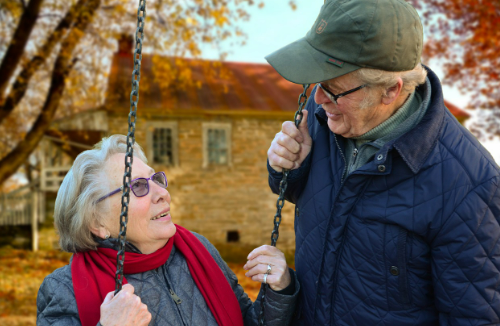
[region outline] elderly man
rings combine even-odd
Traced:
[[[327,0],[310,32],[303,38],[268,56],[267,60],[285,79],[299,84],[316,83],[298,130],[292,122],[285,122],[268,150],[269,184],[277,194],[283,169],[290,169],[285,199],[295,204],[296,260],[297,273],[302,289],[295,317],[295,325],[500,325],[500,172],[491,156],[467,130],[462,127],[444,105],[441,85],[435,74],[420,63],[423,39],[422,26],[416,10],[403,0]]]

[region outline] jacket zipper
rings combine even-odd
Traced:
[[[333,296],[331,304],[332,310],[333,308],[336,297],[335,292],[336,294],[338,263],[339,263],[341,254],[343,251],[344,242],[345,238],[345,234],[349,220],[350,220],[349,216],[348,216],[342,232],[342,241],[339,248],[339,252],[337,256],[336,262],[336,266],[333,277],[334,284],[333,291]],[[345,168],[341,180],[341,185],[336,197],[332,205],[332,214],[333,212],[333,208],[340,195],[343,188],[344,181],[344,175],[346,175],[346,180],[347,178],[346,172],[347,168],[347,162],[343,152],[338,142],[335,133],[334,135],[337,147],[344,161]],[[330,228],[330,223],[328,226],[327,233]],[[357,148],[353,154],[357,154]],[[334,321],[333,325],[335,325]],[[331,221],[331,215],[330,218]]]
[[[345,243],[346,234],[348,225],[350,220],[350,214],[346,217],[346,221],[342,231],[342,239],[341,243],[339,247],[338,254],[336,260],[336,267],[334,272],[333,279],[334,284],[333,289],[331,304],[331,310],[335,306],[337,286],[338,276],[338,267],[340,260],[342,256],[343,250]],[[344,173],[341,179],[341,185],[336,197],[332,205],[332,213],[329,215],[331,216],[333,212],[333,208],[336,202],[342,191],[343,187],[345,181],[343,177],[346,171],[347,167],[347,163],[343,152],[338,142],[335,133],[334,135],[335,141],[338,149],[344,161],[345,168],[344,169]],[[355,148],[353,152],[353,157],[355,158],[359,151]],[[324,261],[324,254],[322,264],[321,271],[322,273]],[[366,183],[362,192],[363,193],[366,188],[367,184]],[[335,321],[329,323],[335,326]],[[316,314],[314,314],[314,321],[316,318]],[[330,222],[327,229],[330,229]]]
[[[172,289],[170,287],[169,291],[172,298],[177,305],[181,303],[182,303],[182,301]]]
[[[356,159],[359,152],[357,148],[354,148],[352,155],[352,160],[350,165],[348,169],[348,172],[349,174],[353,172],[356,164]]]
[[[162,270],[163,278],[164,278],[166,287],[171,297],[176,304],[178,314],[182,323],[182,325],[187,326],[187,325],[184,320],[182,313],[179,306],[182,302],[182,300],[173,290],[170,286],[170,282],[169,282],[167,277],[163,271]],[[159,279],[159,268],[154,270],[156,275]]]
[[[344,163],[344,170],[341,179],[341,188],[344,182],[344,175],[346,175],[347,169],[347,161],[342,150],[341,149],[336,136],[337,135],[333,134],[336,144],[343,159]]]
[[[337,200],[340,195],[344,182],[344,175],[346,175],[347,165],[347,161],[341,148],[338,142],[337,138],[335,134],[333,134],[337,147],[344,161],[344,170],[341,179],[341,183],[340,188],[332,204],[332,208],[331,210],[330,217],[326,233],[330,229],[333,212],[333,207],[334,207]],[[320,272],[320,276],[323,272],[324,266],[325,260],[324,262],[324,257],[325,253],[323,251],[323,255],[321,263]],[[337,268],[334,273],[334,281],[336,284],[336,280]],[[315,301],[314,305],[316,308],[318,299],[317,295]],[[313,315],[313,320],[316,321],[316,312],[314,312]],[[325,248],[326,242],[326,238],[325,240],[325,245],[322,247]],[[343,235],[345,231],[345,229],[344,228]],[[337,264],[338,262],[338,256],[337,258]],[[335,293],[335,287],[334,289],[334,295]],[[343,244],[342,242],[341,246],[341,248]]]

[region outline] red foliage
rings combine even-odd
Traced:
[[[500,80],[499,76],[500,66],[500,7],[500,0],[426,0],[422,1],[410,0],[412,4],[420,13],[424,23],[424,27],[426,43],[424,47],[424,59],[438,58],[443,60],[443,69],[445,73],[444,83],[472,93],[473,97],[469,106],[473,108],[482,108],[500,110]],[[494,124],[486,127],[495,127],[495,133],[500,134],[500,121],[493,119]]]

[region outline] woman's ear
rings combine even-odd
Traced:
[[[100,238],[105,239],[109,238],[110,234],[106,227],[100,224],[99,224],[96,220],[90,228],[90,231],[96,236]]]
[[[392,103],[397,100],[401,92],[403,87],[403,83],[402,78],[398,77],[397,83],[393,86],[389,88],[386,90],[386,94],[382,97],[382,102],[383,104],[388,105]]]

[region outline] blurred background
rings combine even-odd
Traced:
[[[251,297],[255,297],[260,286],[244,279],[242,268],[247,254],[255,247],[269,243],[277,197],[267,187],[266,151],[283,121],[292,120],[302,88],[283,79],[265,62],[265,56],[305,35],[315,21],[323,1],[253,0],[149,0],[147,4],[147,19],[144,34],[136,140],[144,149],[152,167],[166,172],[172,199],[172,215],[175,222],[202,234],[214,243],[239,277]],[[36,293],[44,277],[55,269],[68,263],[70,255],[60,252],[53,222],[54,201],[60,184],[76,156],[107,135],[127,133],[138,1],[120,0],[0,0],[0,325],[36,325]],[[422,62],[435,71],[443,82],[446,105],[456,118],[482,142],[498,163],[500,159],[500,20],[500,1],[444,0],[413,1],[424,23],[426,45]],[[293,206],[286,202],[278,244],[293,267]]]

